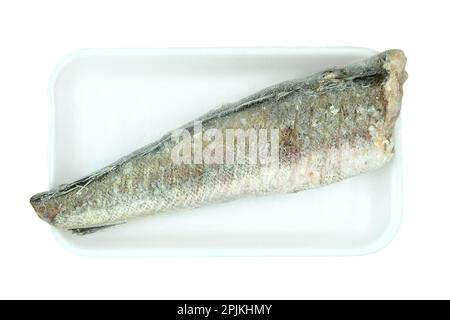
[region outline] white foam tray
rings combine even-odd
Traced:
[[[201,115],[220,104],[237,100],[265,87],[287,79],[303,77],[329,67],[346,64],[376,53],[365,48],[337,48],[154,49],[81,50],[69,55],[57,66],[50,82],[50,187],[70,182],[106,165],[126,154],[159,138],[167,132]],[[57,239],[68,249],[82,255],[93,256],[210,256],[231,255],[235,256],[274,255],[357,255],[375,252],[387,245],[394,236],[401,219],[401,147],[400,127],[396,126],[396,160],[379,170],[319,189],[297,193],[247,199],[159,216],[136,219],[127,224],[82,237],[63,231],[53,231]]]

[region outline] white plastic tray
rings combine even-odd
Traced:
[[[234,101],[265,87],[288,79],[306,76],[331,66],[341,65],[375,54],[371,50],[360,48],[250,48],[246,49],[182,49],[82,50],[69,55],[56,69],[50,82],[50,187],[69,182],[104,166],[124,155],[159,138],[167,132],[199,116],[220,104]],[[98,256],[234,255],[244,256],[265,255],[356,255],[374,252],[388,244],[395,234],[401,220],[401,138],[397,127],[395,160],[380,170],[319,189],[299,193],[244,199],[228,203],[159,216],[138,219],[127,224],[83,237],[62,231],[54,231],[57,238],[65,247],[81,255]]]

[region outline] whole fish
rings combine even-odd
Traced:
[[[77,181],[34,196],[29,200],[39,217],[56,227],[83,234],[92,232],[105,227],[124,223],[133,218],[160,213],[182,208],[192,208],[245,196],[293,192],[318,187],[379,168],[391,160],[394,155],[393,129],[400,112],[403,84],[407,77],[404,67],[407,59],[401,50],[390,50],[341,68],[332,68],[303,79],[291,80],[275,85],[234,103],[224,105],[166,135],[160,139]]]

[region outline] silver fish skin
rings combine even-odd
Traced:
[[[124,223],[135,217],[157,214],[183,208],[193,208],[246,196],[294,192],[326,185],[382,167],[394,157],[393,130],[400,111],[403,92],[402,86],[407,78],[405,70],[406,58],[402,50],[389,50],[364,60],[339,68],[328,69],[303,79],[291,80],[272,86],[239,101],[218,107],[195,121],[201,121],[203,133],[215,127],[225,137],[227,129],[279,129],[277,146],[269,142],[270,148],[278,147],[278,165],[264,165],[260,163],[218,164],[178,164],[173,162],[172,153],[178,142],[169,133],[157,141],[132,153],[78,181],[33,196],[30,201],[38,216],[55,227],[84,234],[108,226]],[[194,135],[194,121],[181,128]],[[207,148],[208,142],[203,140],[203,148]]]

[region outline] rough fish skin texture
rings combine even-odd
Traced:
[[[393,129],[400,112],[402,96],[402,86],[407,77],[404,67],[407,59],[401,50],[389,50],[362,61],[340,68],[329,69],[303,79],[287,81],[265,89],[235,103],[224,105],[199,118],[204,132],[212,127],[222,132],[224,137],[226,129],[279,129],[278,151],[279,161],[278,166],[267,166],[256,163],[224,164],[176,164],[170,156],[177,143],[169,133],[159,140],[76,182],[33,196],[30,201],[39,217],[56,227],[84,233],[103,227],[124,223],[133,218],[184,208],[193,208],[216,202],[228,201],[239,197],[277,193],[295,192],[328,184],[382,167],[394,157]],[[194,134],[194,121],[181,128]]]

